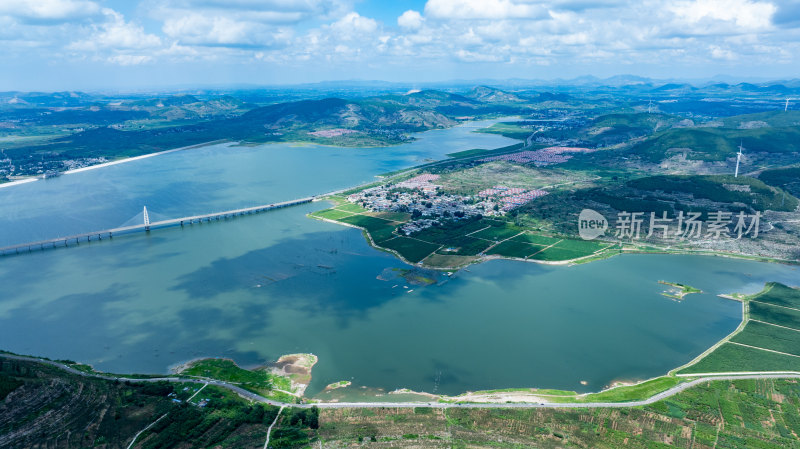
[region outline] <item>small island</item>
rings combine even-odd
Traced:
[[[671,288],[661,293],[662,295],[667,297],[678,301],[682,301],[686,295],[694,293],[702,293],[702,290],[698,289],[694,287],[679,283],[673,283],[661,280],[660,279],[659,284],[670,286]]]
[[[330,391],[342,388],[345,388],[351,385],[351,382],[342,380],[342,381],[335,382],[330,384],[325,387],[324,391]]]

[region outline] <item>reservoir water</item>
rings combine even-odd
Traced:
[[[258,365],[287,353],[310,352],[320,356],[308,393],[314,394],[333,381],[350,380],[357,386],[454,394],[469,390],[516,387],[543,387],[595,392],[613,381],[654,377],[688,361],[735,328],[741,317],[741,304],[714,296],[721,293],[758,291],[766,280],[797,284],[800,277],[796,267],[704,256],[627,255],[580,266],[560,267],[496,260],[441,277],[436,285],[421,287],[387,275],[395,268],[409,268],[392,256],[370,248],[358,230],[310,219],[304,214],[326,207],[320,202],[258,215],[122,237],[75,247],[0,258],[0,348],[14,352],[77,360],[105,371],[163,373],[176,363],[198,357],[229,357],[245,366]],[[466,149],[499,147],[510,142],[498,136],[471,133],[469,126],[422,134],[415,143],[384,149],[342,149],[313,146],[270,145],[257,147],[216,146],[170,154],[0,190],[0,227],[4,244],[119,225],[147,204],[148,209],[168,217],[290,199],[372,180],[372,176]],[[661,295],[660,279],[688,284],[706,291],[676,302]]]
[[[477,148],[492,149],[519,142],[498,135],[472,132],[498,120],[473,122],[453,128],[417,134],[416,141],[397,146],[363,149],[328,147],[316,145],[274,144],[257,146],[213,145],[167,154],[45,180],[0,189],[0,246],[116,227],[127,223],[136,216],[141,223],[141,210],[146,205],[153,220],[172,218],[272,203],[320,194],[375,180],[376,175],[444,158],[447,153]]]

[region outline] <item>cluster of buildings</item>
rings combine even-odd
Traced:
[[[409,212],[416,218],[448,217],[459,218],[474,216],[484,212],[477,208],[470,197],[446,194],[439,190],[441,186],[433,183],[440,175],[423,174],[396,184],[387,184],[363,190],[348,197],[349,202],[357,203],[372,211],[386,211]]]
[[[410,235],[414,233],[430,227],[434,226],[438,224],[438,220],[428,219],[419,219],[417,220],[410,221],[401,226],[398,230],[398,232],[404,235]]]
[[[436,174],[423,174],[407,180],[397,183],[395,187],[401,188],[418,189],[425,193],[431,194],[432,193],[436,193],[436,190],[441,186],[432,183],[440,178],[440,175]]]
[[[49,177],[56,176],[64,171],[71,170],[101,163],[107,162],[106,158],[85,158],[65,160],[49,159],[30,157],[25,159],[13,161],[10,158],[0,159],[0,180],[7,179],[13,179],[17,177],[27,177],[32,176]]]
[[[548,192],[536,189],[530,190],[519,188],[511,188],[499,185],[492,188],[480,191],[477,196],[493,202],[498,205],[500,211],[507,212],[529,202],[537,198],[547,195]]]
[[[597,151],[588,148],[576,147],[552,146],[538,150],[531,150],[510,154],[489,157],[478,160],[481,162],[504,161],[523,164],[526,163],[533,163],[537,166],[543,166],[565,162],[572,158],[572,154],[577,153],[587,153]]]
[[[359,204],[372,211],[390,211],[411,213],[413,220],[400,227],[400,232],[407,235],[438,224],[440,219],[459,219],[485,215],[502,215],[515,208],[547,194],[544,190],[532,190],[499,186],[484,190],[473,196],[466,196],[443,193],[440,185],[433,183],[439,179],[439,175],[431,174],[424,174],[395,184],[386,184],[370,188],[348,196],[350,202]]]
[[[321,130],[307,133],[316,137],[320,137],[329,138],[336,137],[348,134],[357,133],[358,131],[350,129],[340,128],[335,129]]]

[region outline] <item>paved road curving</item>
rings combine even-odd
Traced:
[[[114,377],[109,375],[86,373],[59,362],[37,358],[0,353],[0,358],[41,363],[61,369],[69,373],[85,377],[138,383],[151,382],[161,382],[207,384],[225,388],[251,400],[279,407],[309,408],[313,407],[333,409],[352,408],[410,408],[421,407],[444,408],[473,408],[477,409],[498,408],[510,409],[541,408],[626,408],[647,405],[660,401],[695,386],[709,381],[722,380],[767,379],[777,379],[800,378],[800,372],[768,373],[749,373],[741,375],[730,374],[720,375],[709,375],[678,385],[644,400],[623,402],[549,403],[452,403],[430,402],[351,402],[295,404],[272,400],[223,381],[172,377],[140,378]]]

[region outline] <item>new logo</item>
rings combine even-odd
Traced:
[[[608,227],[608,222],[604,216],[597,212],[591,209],[583,209],[579,215],[578,225],[578,229],[580,237],[585,240],[592,240],[604,234]]]

